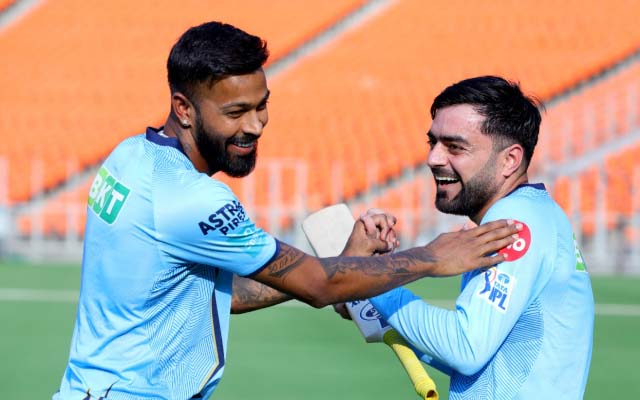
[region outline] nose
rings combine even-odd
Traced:
[[[446,165],[446,155],[444,151],[443,147],[440,143],[436,143],[429,151],[427,161],[427,165],[432,168],[435,167],[440,167]]]
[[[251,134],[255,136],[261,136],[262,132],[268,121],[268,114],[265,108],[264,110],[253,110],[245,114],[244,124],[242,128],[244,133]]]

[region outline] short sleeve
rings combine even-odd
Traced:
[[[278,248],[276,239],[254,224],[248,216],[243,206],[228,186],[203,174],[187,173],[175,178],[172,191],[160,184],[154,192],[155,216],[157,238],[164,256],[171,262],[178,263],[189,262],[210,265],[244,276],[254,273],[268,263],[276,254]]]

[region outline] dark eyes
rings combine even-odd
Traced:
[[[233,110],[226,112],[226,115],[232,118],[238,118],[245,114],[247,112],[251,110],[249,109],[240,109],[236,110]],[[268,101],[263,101],[265,102],[260,103],[256,108],[257,111],[261,111],[266,110]]]
[[[235,111],[231,111],[226,114],[227,115],[230,117],[234,118],[238,118],[243,115],[245,111],[243,110],[239,110]]]
[[[450,152],[458,152],[463,150],[463,147],[457,144],[453,143],[443,143]],[[437,140],[433,138],[428,138],[427,141],[429,148],[432,149],[434,148],[437,142]]]

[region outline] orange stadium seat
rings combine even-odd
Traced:
[[[445,86],[460,79],[474,75],[494,73],[522,81],[525,87],[545,100],[633,53],[640,41],[640,31],[633,15],[640,11],[640,5],[618,2],[601,6],[574,1],[560,5],[551,1],[535,2],[525,6],[520,1],[506,1],[493,6],[458,1],[426,5],[420,0],[396,2],[367,23],[337,39],[329,49],[306,58],[285,74],[272,80],[272,121],[263,140],[263,154],[282,154],[281,142],[293,142],[313,148],[316,154],[330,152],[332,161],[342,160],[351,178],[344,190],[345,199],[365,189],[366,182],[360,176],[364,160],[378,159],[382,171],[398,171],[404,166],[412,166],[424,161],[426,145],[424,135],[429,123],[428,108],[433,97]],[[328,176],[314,177],[320,182],[329,182]],[[321,191],[327,185],[321,184],[309,189]],[[594,31],[585,33],[581,27],[586,25]],[[331,170],[326,163],[320,172]],[[619,23],[609,24],[613,15]],[[303,131],[305,143],[300,143]]]
[[[473,75],[498,74],[522,82],[525,89],[549,101],[638,51],[640,2],[526,1],[507,0],[491,4],[460,1],[426,4],[420,0],[393,1],[366,21],[342,33],[318,51],[300,59],[283,72],[270,78],[270,122],[260,143],[260,157],[250,196],[256,210],[268,210],[275,200],[268,195],[271,186],[261,165],[265,160],[288,159],[301,160],[308,165],[304,206],[310,210],[363,193],[373,183],[382,184],[426,160],[427,148],[425,134],[430,122],[428,109],[434,96],[448,84]],[[11,66],[0,66],[0,84],[15,96],[0,95],[0,104],[6,112],[0,115],[0,133],[9,145],[0,152],[23,167],[11,168],[11,198],[16,201],[29,199],[35,188],[25,177],[32,176],[30,160],[36,157],[46,160],[44,187],[53,187],[67,178],[70,168],[54,160],[78,158],[77,171],[99,162],[119,140],[163,119],[167,112],[164,64],[169,47],[185,27],[207,19],[200,2],[184,1],[178,6],[170,2],[110,2],[96,8],[78,0],[43,3],[14,27],[0,34],[0,51],[13,57]],[[543,161],[564,162],[568,156],[583,154],[604,141],[637,128],[640,114],[639,64],[581,88],[575,95],[552,105],[544,118],[541,142],[534,166],[541,169]],[[228,2],[216,5],[209,18],[229,21],[267,38],[275,61],[365,2],[360,0],[321,2],[311,7],[305,2],[274,1],[266,8],[255,0],[254,7]],[[290,169],[282,167],[280,207],[288,207],[301,189],[299,177]],[[245,181],[223,178],[245,202]],[[593,182],[584,175],[586,188]],[[585,130],[591,130],[591,137],[585,140]],[[624,99],[632,98],[636,87],[635,103]]]
[[[2,12],[6,10],[9,7],[14,4],[16,0],[0,0],[0,12]]]
[[[42,2],[28,14],[0,33],[0,50],[7,62],[0,63],[0,85],[3,89],[0,98],[0,134],[4,144],[0,150],[0,156],[8,157],[12,176],[8,195],[14,201],[25,201],[39,190],[28,184],[19,184],[30,176],[30,167],[13,168],[21,160],[43,159],[47,167],[44,171],[43,189],[54,187],[67,177],[67,172],[58,160],[77,159],[78,169],[96,164],[123,138],[143,131],[148,124],[160,124],[168,112],[165,64],[169,49],[181,33],[188,27],[209,20],[222,20],[250,30],[268,39],[272,55],[271,62],[280,58],[360,5],[364,0],[339,0],[312,4],[282,0],[270,1],[267,7],[262,1],[253,0],[240,3],[229,1],[206,2],[191,0],[178,2],[149,0],[132,2],[118,0],[98,4],[74,0]]]

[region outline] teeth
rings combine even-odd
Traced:
[[[449,182],[454,182],[458,181],[458,179],[450,177],[435,177],[436,181]]]

